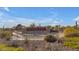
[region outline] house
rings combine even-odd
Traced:
[[[29,34],[45,34],[50,32],[50,30],[46,27],[42,27],[39,26],[35,27],[26,27],[24,31],[22,32]]]
[[[22,32],[24,34],[42,34],[55,33],[59,31],[52,29],[50,29],[46,26],[35,26],[34,24],[28,27],[23,26],[20,24],[17,25],[17,26],[12,29],[15,31]]]
[[[36,27],[26,27],[23,32],[23,33],[32,34],[46,34],[53,33],[57,33],[59,31],[57,30],[49,29],[48,27],[38,26]]]

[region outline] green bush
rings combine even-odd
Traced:
[[[67,37],[79,37],[79,33],[72,33],[67,35],[65,36]]]
[[[11,47],[5,44],[0,44],[0,51],[24,51],[24,49],[20,47],[14,48],[16,47]]]
[[[7,40],[11,40],[10,39],[12,36],[12,32],[8,31],[0,31],[0,38],[3,38]]]
[[[47,35],[44,39],[45,41],[50,42],[56,42],[57,41],[57,37],[56,39],[55,37],[51,35]]]
[[[26,38],[28,37],[25,37],[24,44],[26,44],[30,41]]]
[[[19,45],[18,46],[17,42],[13,42],[10,46],[11,47],[15,47],[16,49]]]
[[[65,38],[66,37],[79,37],[79,30],[78,30],[74,28],[66,28],[64,31]]]
[[[24,49],[20,47],[18,48],[16,48],[15,51],[24,51]]]
[[[72,48],[79,49],[79,45],[77,43],[73,42],[65,42],[64,45],[65,46]]]

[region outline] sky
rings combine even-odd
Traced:
[[[63,26],[70,25],[75,25],[75,21],[78,21],[79,23],[79,8],[77,7],[0,7],[0,27],[4,27],[2,26],[8,27],[12,27],[17,25],[18,24],[22,24],[26,26],[28,26],[33,23],[35,23],[36,25],[40,25],[39,24],[43,26],[52,25],[50,26],[59,25]]]

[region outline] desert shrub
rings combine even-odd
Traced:
[[[28,37],[25,37],[24,44],[26,44],[30,41],[26,38]]]
[[[17,41],[13,41],[9,46],[11,47],[15,47],[15,48],[19,47],[18,42]]]
[[[60,39],[59,38],[58,43],[63,43],[65,41]]]
[[[65,46],[75,49],[79,49],[79,30],[75,28],[66,28],[64,31],[64,36],[65,34],[64,41],[64,46]]]
[[[3,38],[7,40],[11,40],[10,39],[12,36],[12,32],[8,31],[0,31],[0,38]]]
[[[75,42],[65,42],[64,45],[65,46],[72,48],[79,49],[79,45]]]
[[[16,47],[11,47],[5,44],[0,44],[0,51],[24,51],[24,48],[19,47],[15,48]]]
[[[18,45],[14,43],[14,44],[9,45],[12,47],[18,47]]]
[[[15,51],[24,51],[24,49],[20,47],[19,47],[14,50]]]
[[[79,37],[64,37],[64,41],[73,42],[77,42],[75,43],[79,42]]]
[[[66,28],[64,31],[64,36],[67,37],[76,37],[74,36],[79,37],[79,31],[77,29],[73,28]]]
[[[50,42],[56,42],[57,41],[57,37],[56,39],[55,37],[51,35],[47,35],[44,39],[45,41]]]
[[[46,49],[47,51],[51,51],[51,47],[47,46]]]

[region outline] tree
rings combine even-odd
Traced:
[[[33,23],[29,26],[34,27],[36,26],[35,23]]]
[[[47,28],[51,29],[53,28],[49,25],[48,24]]]
[[[56,25],[54,28],[55,30],[59,30],[60,29],[60,25]]]
[[[17,30],[21,30],[23,28],[22,24],[18,24],[16,27]]]

